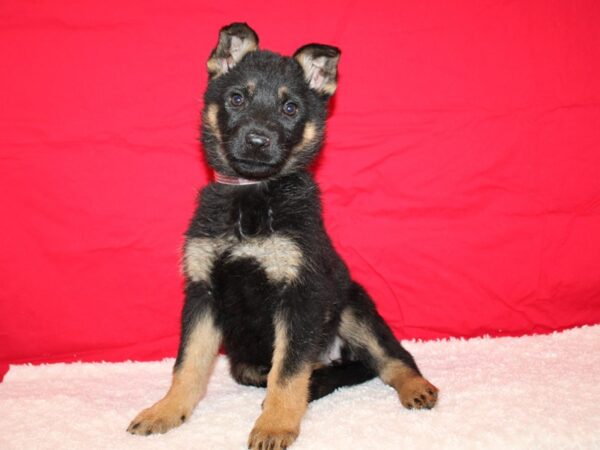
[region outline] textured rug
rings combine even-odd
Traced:
[[[600,325],[541,336],[404,343],[417,359],[428,378],[442,390],[437,408],[430,411],[410,411],[402,408],[393,390],[377,380],[342,390],[311,404],[303,422],[300,436],[292,448],[296,450],[349,449],[600,449]],[[207,394],[187,423],[167,434],[145,437],[130,435],[124,431],[137,412],[160,398],[168,387],[173,360],[148,363],[86,363],[33,366],[12,366],[0,387],[0,449],[244,449],[249,431],[259,413],[265,390],[236,385],[230,377],[226,360],[222,357],[217,362]]]

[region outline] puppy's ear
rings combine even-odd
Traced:
[[[310,88],[322,95],[329,96],[333,95],[337,87],[337,68],[341,52],[338,48],[330,46],[318,44],[308,44],[297,50],[293,56],[296,61],[301,65]]]
[[[258,46],[258,36],[246,23],[233,23],[222,28],[219,34],[219,40],[217,46],[212,52],[207,62],[207,66],[210,78],[215,78],[229,71],[248,53],[257,50]]]

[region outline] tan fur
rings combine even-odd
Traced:
[[[219,158],[224,164],[228,164],[227,159],[225,155],[225,150],[223,147],[223,141],[221,133],[218,126],[218,118],[219,106],[216,104],[208,104],[205,110],[203,117],[203,122],[210,132],[215,138],[217,142],[217,154]]]
[[[384,350],[379,344],[371,332],[369,327],[359,321],[350,310],[344,310],[341,316],[340,328],[339,331],[341,336],[351,344],[360,347],[366,348],[373,357],[374,357],[378,364],[385,365],[385,361],[387,357]]]
[[[314,122],[307,122],[304,127],[302,140],[292,148],[292,156],[288,160],[282,170],[282,173],[288,173],[295,169],[298,160],[294,157],[295,154],[300,153],[305,150],[308,146],[312,145],[319,136],[318,134],[319,132]]]
[[[221,136],[218,126],[218,116],[219,106],[215,103],[207,105],[204,116],[204,123],[207,124],[219,142],[223,142]]]
[[[340,335],[353,345],[366,348],[376,361],[380,378],[387,384],[391,386],[396,390],[403,405],[408,408],[430,408],[434,406],[437,400],[438,389],[421,376],[413,369],[398,359],[388,356],[368,327],[357,319],[351,311],[347,310],[341,314]]]
[[[399,386],[407,380],[416,376],[418,376],[414,370],[407,366],[401,361],[393,359],[389,359],[380,371],[379,376],[386,384],[393,386]]]
[[[275,343],[272,368],[268,376],[267,393],[262,413],[257,420],[249,438],[249,449],[282,449],[291,445],[298,435],[300,430],[300,422],[308,406],[309,386],[311,368],[308,364],[291,377],[285,379],[281,376],[284,360],[287,350],[287,335],[285,325],[282,320],[276,320],[275,327]]]
[[[272,360],[272,368],[269,374],[269,379],[271,382],[279,380],[281,370],[282,370],[285,356],[287,351],[288,343],[287,330],[285,322],[280,318],[276,316],[274,323],[275,333],[275,338],[273,346],[274,346]]]
[[[218,117],[219,111],[219,105],[212,103],[207,106],[204,112],[204,123],[209,126],[207,127],[216,139],[220,147],[223,143],[223,139],[221,136],[221,132],[219,129]]]
[[[213,76],[217,76],[221,70],[221,64],[217,58],[210,58],[207,62],[207,69],[209,73]]]
[[[232,238],[193,238],[188,240],[184,249],[183,268],[186,275],[193,281],[209,282],[211,272],[215,261],[224,250],[230,249],[230,259],[251,258],[257,261],[271,281],[278,282],[293,282],[298,276],[303,260],[301,251],[293,240],[282,235],[275,234],[268,237],[247,238],[237,244]]]
[[[278,88],[278,97],[279,99],[283,99],[283,98],[286,94],[288,92],[288,88],[286,86],[282,86]]]
[[[205,392],[208,380],[221,340],[221,334],[215,326],[212,316],[206,314],[195,325],[187,341],[183,358],[181,364],[174,372],[171,386],[165,397],[151,407],[140,412],[130,425],[128,431],[134,434],[141,434],[164,433],[170,429],[180,425],[189,417],[192,411]]]
[[[280,234],[274,234],[268,237],[247,238],[232,248],[230,257],[233,259],[246,257],[255,259],[265,271],[267,276],[271,281],[278,282],[293,282],[299,274],[303,259],[301,250],[293,240]]]
[[[409,370],[402,364],[400,365],[390,364],[390,367],[386,368],[386,377],[389,381],[383,380],[388,384],[392,386],[397,392],[402,405],[409,409],[421,409],[423,408],[430,409],[437,403],[438,389],[427,380],[410,369]]]
[[[195,282],[204,282],[208,283],[210,280],[210,276],[215,260],[227,245],[227,240],[220,238],[192,238],[187,241],[184,249],[183,264],[183,268],[184,272],[189,279]]]
[[[254,93],[256,88],[256,83],[252,81],[250,81],[249,83],[248,81],[247,88],[248,93],[251,97]]]
[[[296,152],[301,150],[307,146],[312,143],[317,135],[317,130],[316,125],[312,122],[307,122],[303,131],[303,137],[301,142],[294,147],[293,152]]]
[[[329,95],[333,95],[337,89],[337,83],[333,82],[328,82],[323,85],[321,89],[323,92]]]

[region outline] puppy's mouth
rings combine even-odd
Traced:
[[[231,164],[231,168],[239,175],[245,178],[252,179],[264,179],[277,174],[282,164],[280,162],[276,163],[272,162],[259,161],[254,159],[240,158],[232,157],[230,162]]]
[[[237,164],[249,167],[270,167],[274,168],[278,166],[279,164],[274,163],[270,162],[258,161],[258,160],[242,158],[232,158],[232,161]]]

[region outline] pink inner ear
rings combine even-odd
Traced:
[[[316,89],[320,89],[325,83],[325,77],[323,76],[323,72],[320,68],[316,68],[311,76],[311,78],[309,84],[312,88]]]
[[[228,72],[231,67],[232,65],[233,67],[233,61],[231,57],[226,57],[228,58],[221,58],[220,61],[221,69],[221,73],[225,73]]]
[[[230,51],[232,55],[237,55],[235,54],[239,53],[242,48],[243,42],[243,40],[236,36],[232,36],[231,39],[231,49]]]
[[[309,61],[310,66],[307,74],[307,78],[309,82],[309,86],[314,89],[318,90],[324,86],[326,82],[326,73],[324,69],[326,62],[326,57],[319,57]]]
[[[324,72],[322,69],[323,65],[319,65],[315,59],[311,64],[308,75],[309,86],[314,89],[320,89],[325,83],[325,77]]]

